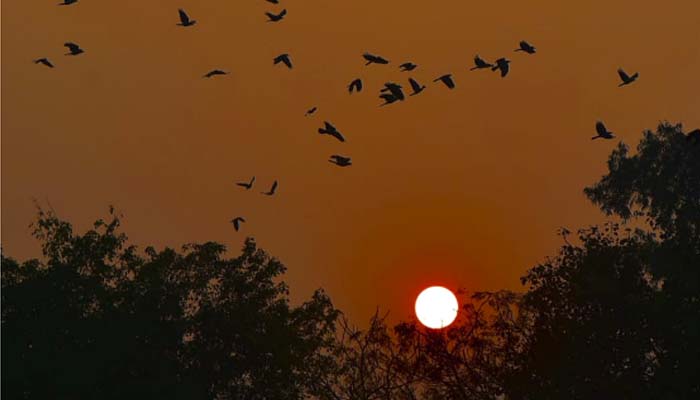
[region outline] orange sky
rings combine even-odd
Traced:
[[[247,234],[290,267],[286,277],[297,300],[321,285],[350,316],[362,321],[379,305],[400,319],[411,315],[412,303],[420,288],[432,284],[479,289],[519,288],[518,277],[529,267],[555,251],[560,242],[554,231],[561,225],[573,228],[603,220],[599,212],[584,199],[582,188],[598,179],[616,142],[589,141],[598,118],[627,143],[637,143],[642,129],[655,127],[661,119],[699,127],[700,3],[696,1],[566,1],[556,0],[472,2],[282,0],[278,7],[261,0],[236,1],[154,0],[90,1],[58,8],[58,0],[4,0],[2,6],[2,245],[7,254],[22,259],[39,253],[27,227],[35,214],[32,199],[49,200],[57,212],[83,230],[113,204],[126,215],[125,229],[135,243],[176,246],[189,241],[217,240],[238,249]],[[425,93],[389,107],[377,108],[379,87],[389,79],[405,84],[409,75],[429,86]],[[488,71],[467,71],[476,52],[491,61],[503,55],[513,60],[511,73],[505,80]],[[315,132],[327,118],[346,136],[346,144]],[[641,72],[638,83],[618,89],[617,67]],[[390,65],[365,67],[361,54],[368,50],[392,60]],[[177,26],[177,7],[184,7],[199,24],[187,30]],[[429,82],[443,73],[453,73],[458,87],[453,91]],[[326,162],[334,152],[351,156],[355,165],[342,169]],[[79,57],[63,57],[65,40],[78,42],[87,52]],[[296,66],[292,71],[271,64],[274,56],[287,52]],[[537,46],[538,54],[530,56],[512,51],[523,38]],[[278,24],[265,23],[264,12],[288,9],[287,18]],[[363,78],[366,91],[348,96],[345,86],[354,78]],[[246,193],[232,184],[257,175],[257,189]],[[240,233],[234,233],[228,221],[239,214],[248,220]],[[207,81],[200,76],[217,67],[232,74]],[[278,178],[278,195],[270,198],[257,194]],[[397,64],[411,60],[420,67],[411,73],[398,73]],[[57,66],[52,70],[31,63],[37,57],[49,57]],[[304,118],[306,108],[319,106],[316,117]]]

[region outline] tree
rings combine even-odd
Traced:
[[[57,218],[54,213],[40,210],[33,232],[42,243],[44,261],[31,260],[21,264],[2,255],[2,367],[3,395],[9,398],[115,398],[222,399],[231,398],[266,399],[298,399],[309,395],[312,382],[331,357],[323,349],[333,344],[337,312],[326,295],[320,290],[298,308],[289,305],[287,286],[278,279],[286,269],[281,263],[258,248],[252,239],[247,239],[241,255],[231,259],[224,257],[225,246],[212,242],[186,245],[181,252],[166,248],[160,252],[149,246],[142,256],[134,246],[127,245],[127,236],[118,232],[120,221],[111,208],[109,222],[100,220],[84,235],[75,235],[70,224]]]

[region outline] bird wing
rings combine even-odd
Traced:
[[[289,68],[291,69],[292,68],[292,64],[288,56],[286,56],[282,58],[283,63]]]
[[[507,63],[502,63],[501,68],[500,66],[501,72],[501,77],[505,77],[508,74],[509,70],[509,64]]]
[[[621,79],[626,82],[627,81],[631,78],[629,76],[621,67],[619,70],[618,68],[618,73]]]
[[[182,24],[186,24],[189,23],[189,18],[185,11],[182,9],[178,9],[179,17],[181,21]]]
[[[607,132],[607,130],[604,124],[600,121],[596,122],[596,131],[598,134],[599,135],[605,135]]]
[[[287,10],[285,9],[283,9],[278,16],[278,17],[282,18],[283,17],[287,14]]]
[[[276,189],[278,186],[278,182],[275,180],[271,188],[270,192],[273,193],[274,193]]]
[[[345,140],[341,133],[337,131],[334,131],[330,134],[337,139],[342,142],[345,142]]]
[[[324,120],[325,130],[330,131],[336,131],[336,128],[330,123]]]
[[[412,78],[409,78],[409,82],[414,92],[417,92],[421,90],[421,87],[419,83]]]
[[[453,89],[455,86],[455,84],[451,76],[450,77],[449,75],[444,77],[445,79],[443,80],[448,87],[448,88]]]
[[[519,44],[521,49],[528,49],[532,47],[528,42],[524,41],[520,41],[520,43]]]

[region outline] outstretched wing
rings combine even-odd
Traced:
[[[419,83],[412,78],[409,78],[409,82],[414,92],[417,92],[421,90],[421,87]]]
[[[605,135],[607,132],[607,130],[605,126],[602,121],[597,121],[596,124],[596,131],[598,134],[599,135]]]
[[[291,69],[292,68],[292,64],[288,56],[284,56],[282,59],[282,61],[287,67]]]
[[[625,82],[627,82],[630,78],[628,74],[621,68],[619,70],[618,68],[618,73],[621,79]]]
[[[185,25],[189,23],[190,21],[189,17],[183,9],[178,9],[179,17],[182,24]]]
[[[450,77],[449,75],[444,77],[443,81],[447,86],[448,88],[453,89],[455,86],[455,84],[451,76]]]

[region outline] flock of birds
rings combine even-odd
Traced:
[[[503,79],[509,74],[511,61],[504,57],[499,58],[492,63],[485,60],[477,54],[473,60],[474,65],[470,70],[487,70],[498,71]],[[395,82],[386,82],[379,92],[379,98],[383,101],[379,106],[384,106],[405,100],[406,96],[401,85]],[[324,126],[318,129],[318,134],[331,136],[341,142],[345,141],[344,135],[330,122],[324,120]],[[595,125],[596,135],[590,139],[615,139],[614,133],[608,130],[603,121],[597,121]],[[366,66],[374,64],[383,65],[390,64],[390,61],[379,55],[367,53],[362,55]],[[620,67],[617,71],[621,81],[619,87],[630,85],[640,77],[638,71],[630,76]],[[185,28],[194,26],[197,22],[188,15],[184,9],[178,9],[179,22],[175,25]],[[330,156],[329,162],[341,167],[347,167],[352,165],[351,157],[335,154]],[[453,75],[448,73],[433,79],[434,84],[439,82],[449,89],[455,89],[456,85]],[[425,90],[426,86],[420,83],[415,79],[409,76],[408,81],[411,91],[407,96],[416,96]],[[523,39],[514,51],[531,55],[536,54],[537,49],[531,44]],[[68,50],[67,56],[78,56],[86,52],[77,43],[67,42],[63,44]],[[273,59],[273,65],[282,64],[289,69],[294,68],[289,54],[285,53],[279,55]],[[277,23],[283,20],[287,14],[287,10],[283,9],[278,13],[266,12],[267,22]],[[348,84],[347,89],[350,94],[363,91],[363,80],[357,77]],[[215,69],[204,74],[202,78],[212,78],[229,74],[222,69]],[[404,62],[398,66],[401,72],[410,72],[419,67],[412,62]],[[230,221],[236,231],[240,229],[242,223],[246,222],[245,218],[239,216]],[[54,65],[47,57],[35,59],[34,63],[43,65],[54,69]],[[700,143],[700,128],[687,134],[688,139]],[[252,189],[255,181],[255,176],[249,181],[235,183],[246,190]],[[270,190],[261,194],[274,196],[278,186],[278,181],[274,180]],[[67,6],[76,4],[79,0],[63,0],[60,6]],[[313,116],[319,108],[314,106],[306,111],[305,116]],[[265,0],[273,4],[279,4],[279,0]]]

